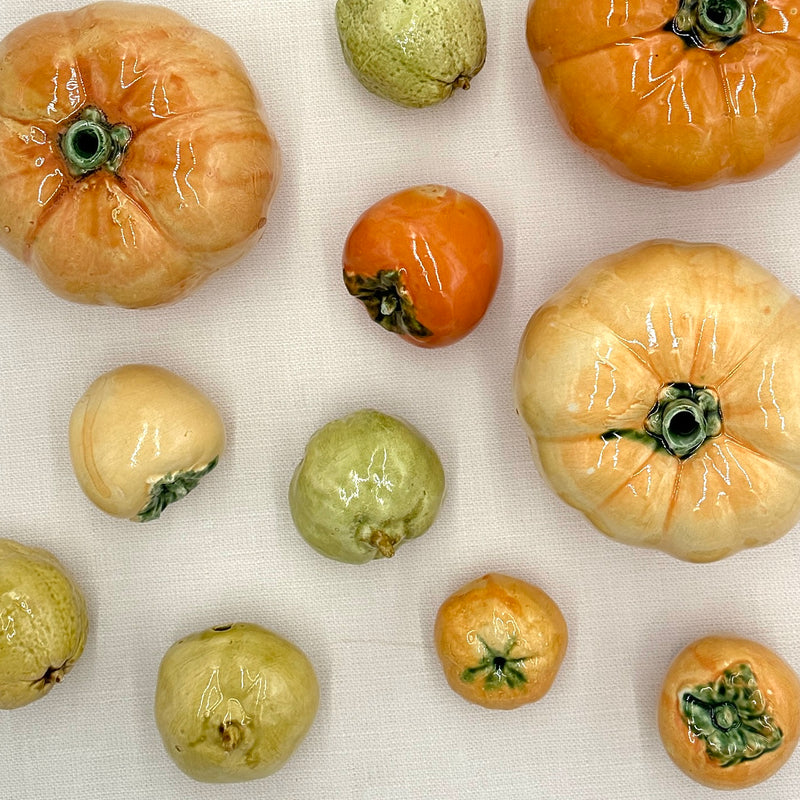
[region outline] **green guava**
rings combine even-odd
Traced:
[[[167,752],[185,774],[198,781],[218,783],[246,781],[266,777],[282,767],[306,735],[315,717],[319,701],[318,683],[312,666],[304,654],[290,642],[255,624],[237,623],[214,627],[181,639],[168,650],[160,664],[155,699],[156,724]]]
[[[445,477],[441,463],[431,444],[416,430],[401,420],[374,410],[362,410],[329,423],[315,433],[308,442],[304,457],[294,473],[289,492],[290,508],[295,525],[303,537],[315,550],[332,559],[355,564],[365,563],[379,557],[390,557],[404,541],[419,537],[431,527],[439,510],[445,491]]]
[[[407,107],[425,107],[444,101],[458,88],[469,88],[470,80],[482,69],[486,56],[486,25],[480,0],[338,0],[336,7],[336,22],[345,60],[360,82],[373,93]]]
[[[83,652],[88,626],[85,602],[81,592],[54,556],[45,550],[28,547],[8,539],[0,539],[0,709],[14,709],[28,704],[44,696],[67,674]]]

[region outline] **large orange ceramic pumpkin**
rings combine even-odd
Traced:
[[[0,243],[19,259],[28,263],[51,290],[71,300],[136,307],[166,303],[181,297],[218,269],[241,257],[259,237],[276,183],[279,150],[260,114],[258,99],[237,56],[223,41],[169,10],[154,6],[109,2],[37,17],[15,29],[0,44]]]
[[[601,161],[628,178],[672,187],[695,188],[756,177],[786,163],[800,147],[800,16],[795,0],[532,0],[527,19],[528,44],[551,101],[563,126]]]

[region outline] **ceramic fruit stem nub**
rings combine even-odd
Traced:
[[[103,112],[93,107],[85,107],[77,118],[73,120],[59,138],[59,145],[71,175],[78,177],[89,174],[103,167],[114,173],[119,169],[126,149],[132,138],[132,132],[125,124],[110,125]]]
[[[722,417],[718,397],[714,391],[706,387],[699,387],[686,383],[671,383],[662,388],[658,400],[645,421],[645,429],[652,436],[658,439],[669,452],[680,458],[687,458],[697,451],[707,439],[719,435],[722,428]]]
[[[721,50],[744,34],[749,10],[749,0],[681,0],[680,7],[671,24],[672,29],[689,45]]]

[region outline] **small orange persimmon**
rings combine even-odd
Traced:
[[[658,722],[661,738],[668,755],[680,769],[697,782],[716,789],[739,789],[753,786],[769,778],[789,759],[800,738],[800,680],[791,667],[776,654],[757,642],[734,637],[708,636],[687,646],[675,659],[667,671],[658,703]]]
[[[494,295],[501,272],[503,247],[500,232],[488,211],[470,196],[441,185],[427,185],[406,189],[383,199],[368,209],[356,222],[346,241],[343,257],[344,280],[349,292],[363,302],[372,318],[382,326],[418,346],[435,347],[451,344],[468,334],[482,319]]]
[[[467,584],[450,596],[441,606],[436,618],[434,631],[435,645],[447,680],[452,689],[466,700],[488,708],[511,709],[539,700],[549,691],[565,654],[568,636],[566,623],[557,604],[542,590],[522,580],[492,572]]]

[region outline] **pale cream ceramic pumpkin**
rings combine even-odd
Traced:
[[[742,254],[718,245],[659,241],[646,243],[592,263],[532,316],[522,339],[515,371],[516,407],[526,425],[534,457],[550,484],[564,500],[580,510],[604,533],[625,543],[658,548],[684,560],[703,562],[721,559],[743,548],[767,544],[785,534],[800,518],[800,301],[772,275]]]

